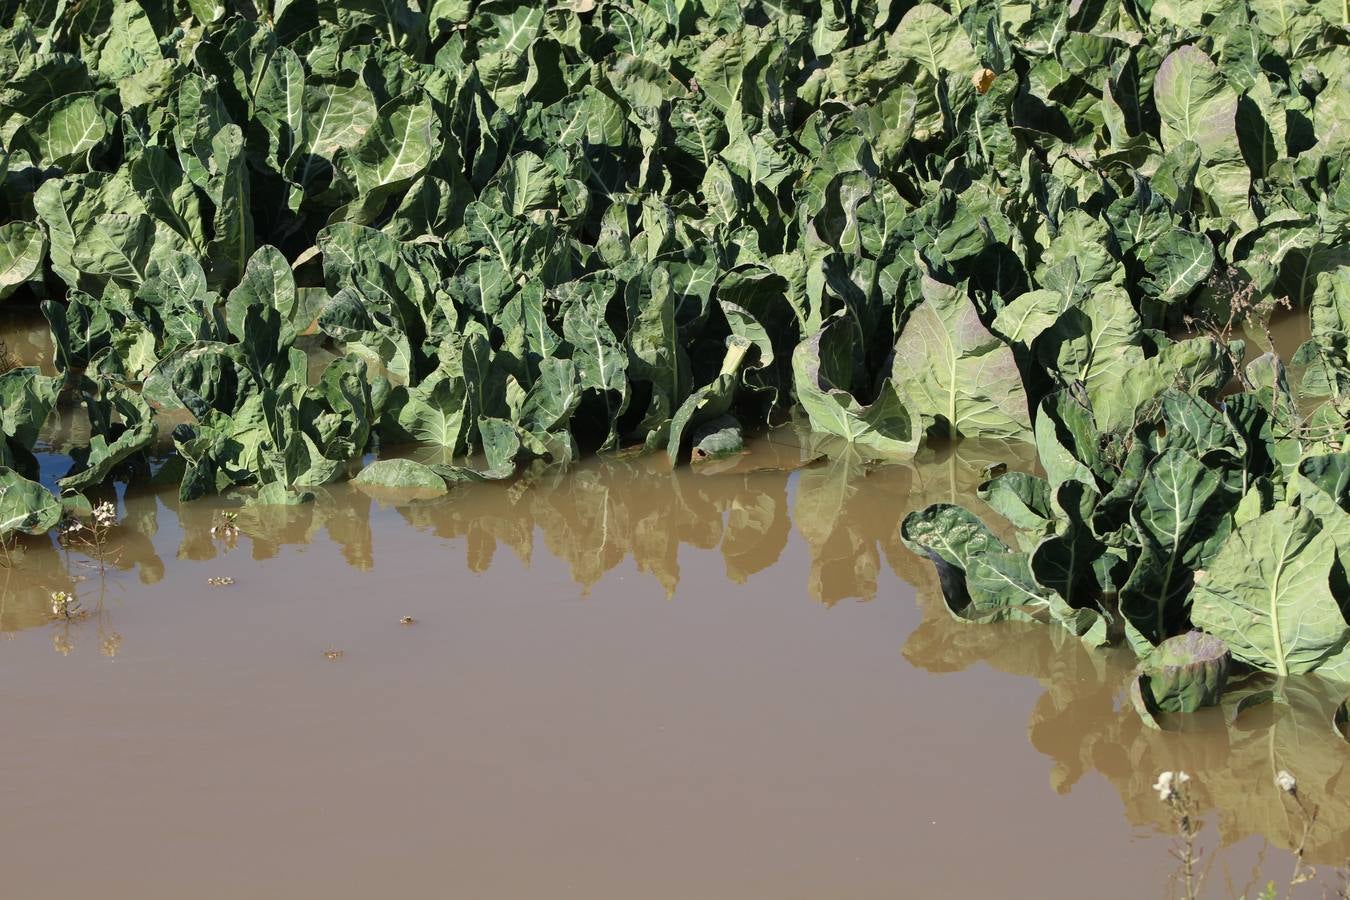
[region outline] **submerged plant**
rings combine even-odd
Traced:
[[[1183,771],[1162,771],[1152,787],[1169,812],[1176,841],[1172,854],[1179,864],[1174,878],[1184,900],[1194,900],[1202,894],[1204,874],[1200,867],[1201,852],[1195,844],[1203,825],[1198,817],[1199,809],[1190,789],[1191,776]],[[1296,776],[1281,768],[1273,777],[1273,785],[1288,806],[1292,807],[1295,813],[1290,845],[1294,863],[1292,872],[1282,884],[1273,880],[1267,882],[1253,900],[1275,900],[1293,898],[1297,886],[1316,880],[1317,870],[1305,862],[1312,835],[1318,823],[1319,807],[1301,796]],[[1350,884],[1350,868],[1336,870],[1341,884],[1336,896],[1345,896],[1345,885]]]
[[[1318,820],[1319,809],[1317,805],[1306,801],[1299,793],[1296,779],[1289,771],[1281,769],[1275,776],[1273,784],[1296,809],[1298,818],[1298,828],[1294,837],[1294,868],[1289,880],[1285,896],[1289,898],[1297,885],[1310,881],[1316,877],[1316,870],[1305,864],[1305,854],[1308,847],[1310,838]]]
[[[1184,900],[1193,900],[1198,897],[1203,880],[1203,874],[1197,871],[1201,852],[1196,845],[1196,839],[1203,825],[1197,817],[1198,811],[1191,796],[1188,786],[1192,778],[1185,771],[1162,771],[1153,787],[1158,794],[1159,800],[1167,806],[1172,818],[1177,841],[1172,853],[1179,863],[1179,869],[1175,879],[1181,884]]]
[[[115,505],[110,501],[104,501],[93,507],[87,523],[72,516],[61,528],[61,541],[67,546],[79,547],[91,558],[101,574],[106,572],[106,567],[109,562],[115,562],[119,553],[108,545],[112,530],[119,524]]]
[[[1131,687],[1132,700],[1146,723],[1157,727],[1152,717],[1153,712],[1192,712],[1202,707],[1217,705],[1224,690],[1232,657],[1224,640],[1195,630],[1164,641],[1141,662]]]
[[[238,529],[237,525],[238,513],[230,511],[217,512],[216,522],[210,528],[210,534],[214,537],[219,537],[228,541],[236,538],[238,534]]]
[[[51,594],[51,613],[53,618],[66,622],[78,620],[86,617],[90,614],[84,609],[76,594],[65,591],[56,591]]]

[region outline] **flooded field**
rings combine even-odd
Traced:
[[[336,484],[302,507],[248,507],[227,499],[179,505],[174,492],[134,490],[116,498],[119,516],[102,573],[86,554],[43,540],[25,542],[0,574],[0,704],[7,736],[0,750],[0,875],[7,898],[444,897],[512,898],[1133,897],[1167,896],[1176,870],[1170,817],[1151,786],[1162,769],[1192,772],[1205,826],[1199,840],[1209,897],[1254,896],[1267,878],[1286,879],[1301,821],[1272,778],[1287,768],[1320,812],[1306,849],[1329,885],[1350,851],[1350,796],[1341,784],[1350,750],[1335,728],[1336,697],[1305,685],[1284,687],[1286,704],[1192,716],[1184,731],[1150,731],[1129,704],[1130,655],[1089,650],[1063,630],[1028,624],[968,625],[947,614],[931,566],[901,545],[897,526],[908,511],[940,499],[981,507],[974,493],[987,465],[1034,466],[1027,449],[967,444],[908,466],[869,467],[857,458],[774,433],[737,459],[673,472],[657,457],[606,459],[423,501]],[[75,615],[53,617],[55,591],[76,597]],[[49,429],[49,448],[80,423],[69,414]],[[47,454],[44,481],[63,474]]]
[[[561,900],[1350,899],[1350,344],[1350,2],[1252,3],[381,0],[376,2],[49,0],[0,6],[0,899]]]

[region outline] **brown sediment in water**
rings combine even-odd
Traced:
[[[1308,681],[1282,685],[1284,703],[1249,710],[1230,723],[1214,710],[1169,733],[1146,729],[1123,696],[1133,661],[1122,651],[1090,651],[1064,631],[1031,624],[970,625],[947,616],[931,566],[901,545],[897,528],[907,511],[941,500],[984,510],[974,493],[990,464],[1033,467],[1030,447],[964,444],[905,466],[879,466],[773,433],[730,463],[672,471],[657,457],[596,460],[507,484],[466,485],[439,499],[382,505],[351,484],[332,485],[301,507],[244,507],[228,499],[179,504],[173,494],[134,489],[121,499],[106,577],[49,541],[32,540],[0,575],[0,705],[4,718],[0,883],[9,897],[422,897],[1131,897],[1164,895],[1172,866],[1167,813],[1150,786],[1162,769],[1189,771],[1205,818],[1213,897],[1255,891],[1253,868],[1263,859],[1279,877],[1295,834],[1293,810],[1272,779],[1287,768],[1322,811],[1309,859],[1330,865],[1350,856],[1350,798],[1340,784],[1350,752],[1334,731],[1335,696]],[[50,594],[74,591],[86,617],[52,620]]]

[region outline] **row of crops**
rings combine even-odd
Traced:
[[[1034,442],[1045,474],[994,471],[980,494],[1011,532],[956,506],[932,506],[906,520],[904,540],[936,563],[953,613],[971,619],[1031,617],[1060,623],[1093,643],[1125,639],[1141,654],[1198,626],[1244,664],[1283,675],[1311,671],[1349,678],[1346,562],[1350,560],[1350,179],[1350,22],[1342,2],[1117,0],[949,3],[673,0],[554,3],[378,0],[215,3],[210,0],[11,0],[0,5],[0,141],[3,145],[0,303],[40,306],[51,327],[60,375],[20,367],[0,377],[0,530],[43,534],[56,525],[71,494],[143,479],[177,483],[183,500],[239,490],[256,503],[302,503],[307,489],[353,475],[373,448],[414,442],[444,448],[445,463],[376,462],[357,477],[392,487],[504,478],[537,461],[562,465],[582,453],[638,448],[684,461],[736,452],[747,434],[795,417],[877,459],[907,459],[923,442],[973,438]],[[53,493],[41,484],[33,448],[61,397],[84,404],[92,429]],[[1308,318],[1310,339],[1285,360],[1270,351],[1264,324],[1280,308]],[[319,341],[340,355],[315,375],[306,349]]]

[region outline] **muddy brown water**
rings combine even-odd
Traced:
[[[1150,786],[1163,768],[1191,771],[1206,827],[1200,838],[1208,897],[1244,896],[1290,872],[1299,819],[1272,779],[1287,768],[1320,812],[1307,855],[1326,876],[1350,854],[1350,793],[1342,783],[1350,751],[1333,727],[1335,695],[1307,681],[1283,686],[1285,701],[1227,721],[1216,711],[1165,733],[1144,728],[1125,696],[1132,661],[1120,651],[1091,651],[1060,630],[1026,624],[968,625],[946,614],[931,567],[900,545],[897,526],[907,511],[941,499],[972,505],[986,464],[1035,465],[1027,448],[966,446],[904,466],[868,467],[846,453],[812,462],[820,449],[775,433],[737,460],[672,472],[656,458],[601,459],[508,484],[468,485],[443,498],[415,502],[335,484],[304,507],[251,509],[223,499],[179,505],[172,493],[125,491],[105,573],[89,567],[87,555],[32,540],[0,575],[0,894],[7,898],[465,897],[484,898],[1051,898],[1168,896],[1175,867],[1167,813]],[[87,616],[53,620],[50,594],[73,591]],[[213,532],[224,510],[237,511],[236,533]]]

